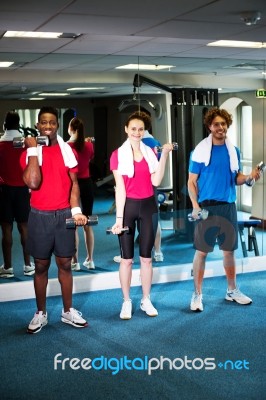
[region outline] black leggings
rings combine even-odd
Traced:
[[[146,258],[151,258],[151,254],[155,239],[158,222],[158,208],[155,197],[154,196],[144,199],[135,199],[127,198],[126,201],[124,211],[124,218],[123,225],[129,227],[129,233],[125,232],[119,235],[119,240],[121,255],[122,258],[126,259],[130,259],[134,257],[134,242],[136,223],[139,234],[139,256]]]

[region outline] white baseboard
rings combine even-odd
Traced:
[[[74,275],[73,284],[73,293],[79,293],[120,288],[119,276],[118,271],[114,272],[86,274],[78,276]],[[175,266],[153,267],[153,284],[174,282],[192,279],[192,263],[187,264],[180,264]],[[33,281],[22,281],[24,282],[5,283],[1,284],[0,295],[0,302],[30,299],[35,298],[35,294],[34,290]],[[253,257],[238,259],[236,268],[237,274],[264,271],[266,270],[266,256]],[[206,263],[205,273],[205,277],[213,277],[225,275],[222,260],[218,261],[211,261]],[[61,295],[61,289],[57,278],[49,279],[47,291],[47,296],[52,296]],[[132,286],[140,286],[140,269],[133,269],[132,274]]]

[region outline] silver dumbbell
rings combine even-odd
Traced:
[[[178,149],[178,143],[174,142],[172,143],[173,147],[173,151],[179,150]],[[157,152],[159,153],[162,152],[163,148],[163,146],[157,146],[155,147]]]
[[[25,138],[21,136],[22,137],[15,137],[13,140],[13,147],[16,148],[24,148],[25,146]],[[44,146],[48,146],[49,142],[49,138],[46,136],[37,136],[36,138],[38,146],[39,145]]]
[[[259,170],[260,174],[263,174],[266,168],[266,166],[264,162],[262,161],[258,164],[257,164],[256,168]],[[255,184],[256,180],[255,182],[254,178],[250,177],[248,178],[247,179],[245,183],[247,186],[251,187]]]
[[[126,226],[122,228],[121,231],[122,232],[127,232],[128,234],[129,230],[129,228],[130,227]],[[106,230],[106,234],[111,234],[112,232],[112,227],[108,227]]]
[[[98,223],[98,216],[96,215],[87,216],[88,220],[86,224],[86,225],[90,226],[99,224]],[[70,218],[66,219],[66,228],[73,228],[81,226],[84,226],[82,225],[76,225],[75,220],[74,218]]]
[[[208,218],[208,214],[209,214],[208,210],[204,209],[200,210],[197,214],[197,218],[194,218],[192,215],[192,213],[188,214],[188,220],[191,222],[193,222],[197,220],[206,220]]]

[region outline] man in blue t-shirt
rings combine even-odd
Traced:
[[[196,221],[194,236],[194,246],[196,250],[193,262],[194,291],[190,305],[191,311],[203,311],[202,296],[202,285],[204,274],[206,258],[209,252],[212,252],[216,241],[223,252],[223,260],[228,286],[225,299],[229,301],[235,301],[240,304],[252,304],[252,299],[240,292],[236,284],[236,271],[234,251],[238,246],[238,229],[236,205],[236,185],[244,185],[250,176],[256,180],[260,178],[260,173],[257,168],[253,169],[249,175],[244,175],[241,170],[239,149],[232,145],[227,136],[227,130],[232,123],[232,117],[225,109],[212,108],[205,114],[204,121],[206,127],[211,134],[199,143],[191,154],[189,167],[188,191],[193,207],[192,216]],[[198,213],[204,208],[209,212],[207,220],[199,220]]]

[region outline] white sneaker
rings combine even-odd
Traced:
[[[202,296],[202,294],[199,294],[195,292],[192,295],[190,306],[190,309],[193,311],[203,311]]]
[[[162,252],[155,252],[154,255],[154,260],[157,262],[162,262],[164,261],[164,257]]]
[[[13,269],[12,267],[8,269],[5,269],[3,264],[1,267],[0,265],[0,278],[10,278],[14,277]]]
[[[120,256],[115,256],[113,257],[113,261],[117,262],[115,263],[120,263],[121,261],[121,256],[119,255]]]
[[[23,269],[25,277],[26,276],[32,276],[35,272],[35,264],[32,262],[30,262],[30,265],[24,265]]]
[[[131,299],[130,299],[123,302],[120,314],[120,318],[124,320],[128,320],[131,319],[132,315],[132,303]]]
[[[242,305],[247,305],[252,303],[252,299],[245,295],[237,288],[232,290],[227,289],[225,299],[229,301],[234,301]]]
[[[86,320],[82,318],[82,313],[77,310],[73,308],[70,308],[68,312],[64,312],[64,310],[62,310],[62,312],[61,321],[67,324],[69,324],[75,327],[79,328],[83,328],[88,326],[88,324]]]
[[[81,267],[80,269],[80,263],[76,262],[78,263],[71,263],[71,267],[72,271],[80,271]]]
[[[158,315],[158,311],[156,309],[152,304],[150,298],[150,296],[147,297],[141,300],[141,302],[140,307],[142,311],[146,312],[147,315],[151,317],[154,317]]]
[[[28,326],[27,331],[27,332],[32,334],[37,333],[41,330],[43,326],[47,325],[48,321],[47,314],[48,313],[44,314],[43,311],[40,311],[35,313],[33,318]]]
[[[90,261],[86,259],[83,264],[83,267],[84,265],[87,269],[91,270],[89,269],[95,269],[95,265],[93,261]]]

